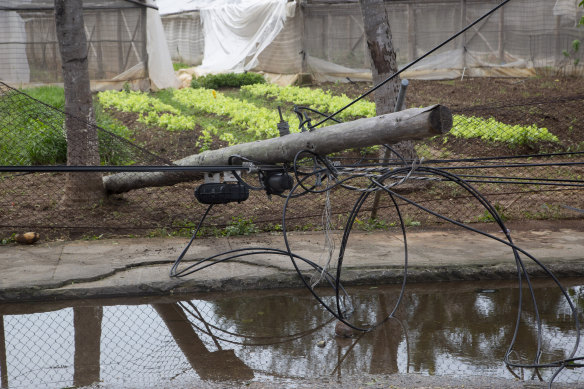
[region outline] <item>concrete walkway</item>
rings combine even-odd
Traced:
[[[288,256],[270,255],[252,255],[219,264],[182,278],[170,278],[169,273],[171,265],[188,242],[187,238],[140,238],[136,239],[112,239],[85,241],[37,243],[29,246],[14,245],[0,246],[0,302],[129,296],[191,292],[237,290],[303,286]],[[408,282],[515,278],[516,265],[510,248],[489,238],[465,231],[413,231],[407,235],[409,254]],[[404,268],[404,247],[401,232],[355,232],[351,234],[343,265],[342,281],[344,285],[392,283],[401,282]],[[559,278],[571,276],[584,276],[584,228],[573,228],[573,222],[570,229],[557,224],[552,228],[524,231],[510,231],[515,243],[549,267]],[[285,249],[282,234],[258,234],[249,237],[211,238],[196,240],[186,256],[182,268],[197,259],[239,248],[264,247]],[[289,233],[292,251],[324,266],[327,258],[323,233]],[[529,259],[523,258],[533,276],[543,276],[542,270]],[[335,250],[340,246],[338,231]],[[503,238],[502,232],[494,231],[497,236]]]

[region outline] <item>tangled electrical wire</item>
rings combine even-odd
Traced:
[[[584,357],[576,355],[580,340],[580,324],[579,313],[566,290],[555,275],[539,260],[515,244],[509,231],[496,209],[467,179],[479,182],[518,183],[515,181],[496,176],[457,175],[447,169],[429,166],[423,161],[412,162],[410,166],[380,162],[357,165],[344,165],[308,150],[303,150],[297,154],[292,166],[281,166],[281,173],[294,175],[294,183],[287,195],[277,194],[285,199],[282,214],[282,230],[285,249],[262,247],[236,249],[198,260],[181,268],[182,261],[214,204],[209,205],[198,224],[190,241],[172,266],[169,274],[173,277],[183,277],[222,262],[255,255],[279,255],[288,256],[301,281],[319,303],[338,320],[355,330],[365,332],[372,331],[394,315],[403,298],[407,281],[408,267],[408,248],[406,226],[399,203],[413,206],[440,219],[472,232],[482,235],[508,247],[511,251],[516,265],[519,288],[517,320],[512,340],[504,359],[507,366],[522,368],[556,368],[549,385],[564,368],[584,367]],[[342,270],[350,235],[358,215],[369,196],[377,192],[385,193],[390,199],[398,218],[404,245],[403,276],[400,292],[394,305],[382,319],[375,322],[362,324],[350,321],[355,308],[342,282]],[[330,205],[327,197],[335,190],[348,190],[358,195],[345,224],[335,266],[331,264],[333,249],[328,245],[328,259],[324,265],[295,253],[288,235],[287,218],[289,204],[297,198],[311,194],[327,196],[324,215]],[[576,333],[575,343],[567,358],[550,362],[541,362],[542,352],[542,324],[532,281],[524,261],[525,257],[531,260],[552,279],[561,292],[569,308]],[[499,237],[443,215],[410,199],[396,190],[400,185],[413,180],[428,180],[455,184],[481,205],[503,233],[505,237]],[[538,341],[536,355],[532,361],[526,363],[518,362],[512,358],[518,335],[523,307],[526,300],[531,300],[535,309]],[[258,172],[260,185],[250,185],[238,174],[238,183],[252,190],[263,190],[270,193],[263,184],[270,172]],[[334,299],[328,303],[323,297],[322,283],[333,289]],[[581,182],[554,180],[550,182],[555,185],[582,186]],[[323,230],[326,236],[331,229],[323,219]],[[489,166],[510,166],[504,163],[488,164],[487,158],[483,160]],[[313,272],[312,276],[308,276],[303,264]],[[535,179],[522,179],[526,183],[533,183]],[[525,285],[528,290],[527,297],[522,289]]]
[[[299,330],[290,334],[286,333],[282,333],[269,335],[257,335],[247,334],[243,331],[235,331],[231,328],[226,328],[225,323],[216,318],[210,317],[205,317],[195,302],[191,301],[182,301],[177,303],[184,313],[186,319],[197,333],[203,334],[209,337],[220,351],[223,344],[230,345],[237,345],[249,347],[260,347],[271,346],[288,343],[316,334],[336,319],[333,317],[319,322],[311,323],[308,329]],[[352,338],[350,344],[343,353],[330,373],[333,376],[341,367],[346,358],[351,354],[354,348],[363,338],[367,334],[363,332]],[[407,358],[407,365],[409,371],[409,343],[407,329],[403,321],[395,317],[390,318],[396,323],[404,334],[406,342]]]

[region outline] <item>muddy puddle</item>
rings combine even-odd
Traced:
[[[279,290],[172,297],[152,297],[129,300],[93,300],[46,303],[1,305],[0,352],[1,383],[3,388],[60,388],[89,385],[111,388],[165,388],[248,386],[268,387],[270,382],[287,382],[293,388],[295,380],[322,379],[342,381],[344,377],[402,375],[463,378],[475,377],[506,379],[531,385],[549,380],[557,368],[536,369],[506,366],[504,358],[513,340],[518,312],[519,290],[516,282],[465,282],[455,283],[410,284],[395,315],[371,332],[350,338],[339,338],[334,335],[336,321],[306,290]],[[527,293],[523,293],[524,305],[510,360],[528,365],[536,360],[539,345],[539,364],[584,354],[584,348],[578,338],[570,308],[558,289],[549,282],[536,282],[536,298],[542,326],[537,327],[536,312]],[[350,320],[360,324],[374,323],[383,318],[393,307],[399,294],[399,286],[348,288],[354,310]],[[584,368],[566,368],[559,373],[553,382],[574,387],[584,387]],[[584,279],[571,279],[564,283],[573,301],[580,309],[584,309]],[[323,300],[335,298],[323,290]]]

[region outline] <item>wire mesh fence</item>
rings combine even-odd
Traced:
[[[284,380],[298,384],[302,380],[336,378],[336,386],[355,376],[360,383],[370,374],[381,376],[392,374],[427,376],[429,385],[444,376],[470,386],[468,382],[483,376],[491,386],[494,379],[502,378],[501,387],[510,387],[512,382],[544,386],[556,368],[506,367],[503,359],[512,339],[519,298],[518,288],[510,283],[458,283],[454,285],[411,285],[394,317],[369,333],[352,338],[334,337],[335,320],[309,294],[296,291],[211,295],[179,301],[158,298],[142,299],[139,305],[112,305],[100,302],[51,305],[5,305],[1,307],[3,353],[0,357],[3,388],[35,387],[60,388],[73,385],[80,386],[98,382],[116,387],[224,387],[225,383]],[[538,334],[534,311],[528,301],[523,308],[519,336],[513,347],[512,361],[532,363],[531,357],[542,351],[538,362],[544,364],[569,357],[575,344],[577,356],[582,354],[582,344],[578,345],[571,312],[557,288],[548,283],[538,282],[535,289],[543,331]],[[351,319],[357,321],[374,321],[384,316],[397,299],[398,288],[355,288],[349,290],[355,311]],[[558,387],[580,385],[584,379],[581,368],[563,369],[553,383]],[[576,282],[567,288],[575,304],[582,307],[583,287]]]
[[[438,74],[449,75],[487,75],[566,74],[583,75],[582,50],[572,50],[573,40],[582,40],[582,32],[576,25],[582,11],[569,1],[554,2],[518,0],[509,3],[473,29],[439,51],[439,55],[419,63],[409,77],[434,77]],[[356,0],[342,2],[310,0],[299,4],[295,12],[286,19],[283,30],[261,54],[255,70],[281,74],[311,73],[318,80],[351,78],[360,80],[370,67],[367,43],[364,34],[361,6]],[[388,17],[398,64],[406,65],[500,3],[496,1],[469,2],[454,0],[426,1],[400,0],[370,4]],[[202,27],[200,10],[194,6],[179,14],[161,5],[162,20],[173,60],[195,65],[202,63],[206,37]]]
[[[99,153],[100,163],[96,170],[73,173],[61,170],[68,161],[67,144],[75,145],[76,139],[65,132],[65,113],[4,84],[0,84],[0,164],[5,166],[0,176],[0,227],[3,239],[8,240],[14,233],[29,230],[41,231],[47,237],[96,237],[109,234],[149,236],[190,233],[207,207],[194,199],[194,189],[202,183],[202,172],[174,165],[171,159],[187,155],[196,149],[196,137],[187,132],[158,132],[141,124],[142,132],[151,137],[150,146],[169,153],[158,155],[130,140],[140,134],[115,121],[102,108],[97,108],[96,123],[68,117],[69,125],[88,130],[94,140],[80,139],[86,146],[77,149],[79,154]],[[423,166],[434,166],[466,180],[488,198],[505,220],[581,219],[584,214],[582,143],[584,139],[580,110],[584,95],[567,95],[561,98],[545,99],[541,98],[454,109],[454,125],[449,134],[418,142],[415,147]],[[332,215],[329,222],[332,228],[342,228],[360,193],[337,186],[326,195],[313,193],[286,201],[283,197],[266,195],[266,190],[251,191],[248,201],[217,206],[207,219],[203,234],[245,234],[258,231],[280,231],[284,222],[288,230],[312,230],[322,228],[324,211]],[[395,192],[444,216],[466,223],[494,221],[487,211],[471,196],[454,183],[422,173],[410,175],[408,180],[393,188]],[[388,228],[399,225],[392,201],[389,196],[381,196],[376,217],[372,221],[373,196],[369,196],[361,207],[356,227],[365,229]],[[376,150],[356,157],[354,152],[329,157],[345,176],[355,175],[356,168],[379,164]],[[398,198],[406,225],[417,226],[445,222],[415,205]],[[104,191],[114,179],[139,183],[133,190]],[[90,201],[81,201],[84,193],[78,188],[84,188],[97,197]],[[397,167],[403,162],[391,157],[383,168]],[[141,184],[164,174],[164,184]],[[253,184],[258,180],[253,174],[243,174],[244,179]],[[145,172],[120,170],[141,167],[151,169]],[[8,167],[23,167],[22,171],[8,171]],[[363,178],[359,185],[368,186],[368,178]],[[179,170],[163,172],[164,167]],[[286,221],[281,217],[286,206]]]
[[[0,73],[2,79],[17,84],[53,83],[62,82],[62,69],[55,25],[54,2],[42,0],[28,1],[16,0],[4,3],[0,12],[0,43],[3,55],[0,59]],[[130,2],[113,0],[106,2],[84,1],[84,16],[85,32],[88,43],[88,59],[90,78],[95,81],[123,79],[129,81],[144,78],[145,65],[147,61],[146,42],[146,12],[144,7]]]

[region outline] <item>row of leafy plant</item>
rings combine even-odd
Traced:
[[[545,128],[540,128],[535,125],[511,125],[500,122],[493,118],[470,117],[462,115],[453,115],[453,126],[449,133],[451,136],[468,139],[473,138],[478,138],[486,141],[503,142],[513,145],[523,145],[542,141],[551,142],[558,142],[558,138]],[[322,112],[332,113],[338,111],[353,100],[345,96],[334,96],[327,92],[317,89],[313,89],[290,86],[284,88],[271,84],[260,84],[241,87],[242,95],[261,96],[273,99],[279,102],[293,102],[297,104],[306,104]],[[344,120],[361,117],[370,117],[375,115],[375,103],[361,100],[341,112],[338,117]]]
[[[244,100],[228,97],[219,92],[213,90],[203,89],[182,89],[173,91],[173,98],[181,104],[199,111],[219,115],[228,118],[227,124],[235,126],[241,130],[229,134],[221,133],[216,135],[228,135],[226,139],[230,144],[272,138],[278,136],[277,124],[280,120],[277,110],[271,109],[248,102]],[[284,113],[284,120],[288,121],[292,132],[298,131],[299,119],[292,114]]]
[[[478,117],[458,115],[454,115],[453,120],[453,126],[449,134],[456,137],[469,139],[472,138],[478,138],[486,141],[499,142],[504,142],[513,145],[524,145],[533,144],[537,142],[557,142],[560,140],[545,128],[541,128],[534,125],[509,125],[498,121],[491,117],[486,119]]]
[[[352,101],[348,96],[334,96],[323,90],[291,86],[283,87],[272,84],[255,84],[241,87],[240,98],[229,97],[220,92],[203,88],[174,90],[171,93],[172,104],[163,103],[156,97],[137,92],[119,92],[109,91],[100,93],[100,100],[104,106],[112,106],[121,111],[141,113],[139,121],[173,130],[193,129],[199,121],[196,115],[211,114],[226,118],[225,126],[207,125],[202,129],[202,137],[207,138],[214,136],[231,144],[251,141],[278,136],[277,127],[280,118],[276,110],[247,101],[251,97],[269,103],[305,105],[325,113],[335,112]],[[450,136],[465,138],[478,138],[488,141],[504,142],[513,145],[522,145],[540,141],[557,142],[558,138],[545,129],[532,125],[509,125],[490,118],[469,117],[461,115],[454,115],[454,123]],[[339,119],[348,120],[361,117],[369,117],[375,115],[375,103],[361,100],[339,114]],[[284,113],[284,120],[288,121],[293,132],[298,130],[299,121],[295,115]],[[192,114],[181,114],[185,107],[189,108]]]
[[[305,87],[289,86],[283,87],[273,84],[256,84],[241,87],[241,92],[243,97],[250,96],[272,99],[280,103],[291,103],[312,108],[325,113],[334,113],[350,104],[353,100],[345,95],[337,96],[332,95],[329,91],[324,91],[320,89],[313,89]],[[349,120],[355,118],[375,116],[375,104],[365,100],[360,100],[338,114],[338,118],[342,120]]]

